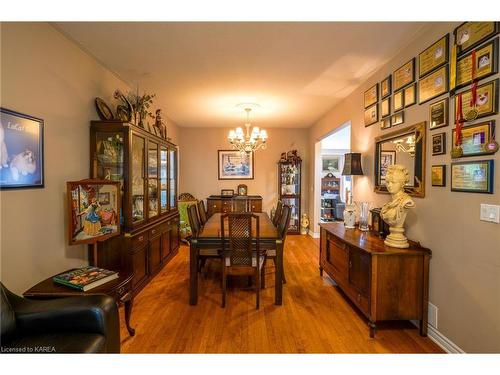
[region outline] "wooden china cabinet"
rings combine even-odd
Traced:
[[[301,201],[301,161],[292,162],[288,161],[280,161],[278,164],[278,185],[279,199],[282,203],[291,207],[291,215],[289,227],[287,234],[300,234]]]
[[[133,272],[132,289],[135,294],[143,288],[160,269],[164,266],[179,252],[179,214],[177,204],[177,146],[160,137],[130,123],[115,121],[92,121],[90,135],[91,177],[96,178],[108,179],[121,182],[122,208],[120,219],[123,234],[98,244],[97,264],[101,267],[116,270],[123,269]]]

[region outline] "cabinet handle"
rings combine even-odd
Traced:
[[[349,261],[349,268],[352,268],[352,263],[353,262]]]
[[[357,299],[359,302],[361,298],[361,296],[358,292]]]
[[[254,207],[256,206],[252,205],[252,209],[256,208]]]
[[[144,237],[142,236],[141,235],[138,239],[138,241],[143,241]]]
[[[215,205],[213,206],[214,210],[217,206]]]
[[[152,234],[156,233],[156,229],[153,229],[152,232]]]

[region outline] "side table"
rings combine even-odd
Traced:
[[[123,304],[125,312],[125,321],[127,329],[131,337],[135,335],[135,331],[130,325],[130,319],[133,303],[132,282],[133,274],[122,271],[119,271],[119,277],[116,279],[85,292],[55,283],[50,277],[32,287],[23,293],[23,297],[37,299],[45,299],[67,297],[72,297],[82,295],[105,294],[113,297],[118,305]]]

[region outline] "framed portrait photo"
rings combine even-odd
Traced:
[[[451,191],[464,192],[484,193],[493,194],[493,186],[494,160],[483,160],[479,161],[475,161],[457,162],[451,163]]]
[[[234,190],[232,189],[221,189],[221,196],[233,196],[234,194]]]
[[[396,91],[411,83],[415,81],[415,58],[412,59],[396,70],[394,71],[393,76],[393,90]]]
[[[441,155],[446,153],[446,133],[442,132],[443,133],[433,134],[432,137],[432,154],[433,156],[437,155]]]
[[[218,180],[229,180],[254,179],[254,157],[253,153],[248,154],[233,150],[218,150]]]
[[[435,165],[431,166],[431,185],[434,186],[441,187],[445,187],[446,185],[446,165]]]
[[[378,102],[378,83],[366,90],[364,93],[364,108],[367,108],[374,104]]]
[[[442,127],[448,126],[448,117],[449,99],[445,98],[429,105],[429,126],[431,130]]]
[[[369,126],[376,123],[379,119],[378,112],[378,104],[374,104],[374,105],[366,109],[365,108],[364,117],[364,123],[365,127]]]
[[[44,188],[44,120],[3,108],[0,109],[0,189],[37,188]]]
[[[391,80],[391,75],[390,75],[382,81],[380,85],[380,89],[381,97],[382,99],[387,97],[388,96],[392,93]]]

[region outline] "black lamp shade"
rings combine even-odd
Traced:
[[[363,175],[363,172],[361,164],[361,153],[346,153],[344,156],[344,165],[342,173],[342,175]]]

